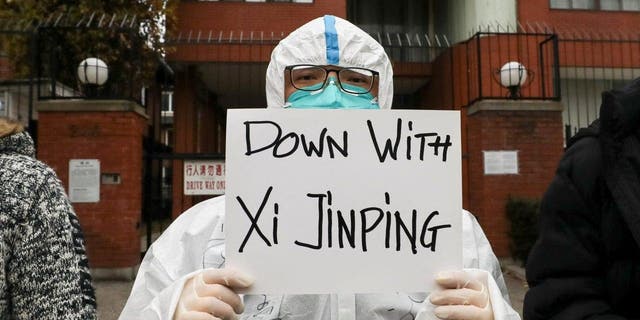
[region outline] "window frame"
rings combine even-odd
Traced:
[[[197,2],[229,2],[250,3],[283,3],[304,4],[312,4],[317,0],[194,0]]]
[[[0,116],[3,116],[8,117],[10,113],[10,99],[8,90],[0,90]]]
[[[618,9],[602,9],[601,0],[593,0],[593,8],[574,8],[573,6],[575,0],[569,0],[569,8],[559,7],[552,7],[552,0],[549,0],[549,10],[561,10],[584,11],[593,11],[616,12],[640,12],[640,6],[636,9],[624,9],[623,4],[623,0],[616,0],[618,4]]]

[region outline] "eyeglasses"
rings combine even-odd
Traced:
[[[291,83],[295,89],[306,91],[317,91],[325,86],[329,72],[336,72],[338,85],[344,92],[355,94],[364,94],[370,92],[373,87],[375,77],[380,74],[376,71],[364,68],[350,67],[345,68],[311,65],[293,65],[285,67],[285,71],[289,73]]]

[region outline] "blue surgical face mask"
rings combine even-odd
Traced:
[[[337,86],[335,77],[329,77],[328,84],[325,88],[321,88],[318,84],[318,90],[314,91],[308,91],[298,90],[291,94],[287,100],[285,107],[300,109],[309,109],[313,108],[318,109],[379,109],[377,99],[369,92],[365,94],[351,94],[343,91]],[[354,91],[361,88],[353,87]],[[349,87],[349,85],[341,84],[344,86]]]

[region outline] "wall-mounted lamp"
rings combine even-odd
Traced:
[[[88,96],[92,96],[96,94],[97,87],[103,85],[108,79],[108,68],[105,62],[97,58],[92,58],[84,59],[79,65],[77,71],[78,78],[81,83],[87,88],[88,92],[86,93]]]
[[[533,78],[532,72],[526,69],[524,65],[516,61],[511,61],[503,65],[500,69],[496,71],[494,75],[496,79],[501,85],[509,90],[509,93],[508,97],[512,99],[516,99],[520,98],[520,89],[531,82]]]

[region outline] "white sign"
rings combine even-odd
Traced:
[[[517,151],[483,151],[484,155],[484,175],[509,174],[518,174],[518,155]]]
[[[71,202],[83,203],[100,202],[100,161],[97,159],[71,159],[69,162],[69,197]]]
[[[225,166],[224,161],[217,161],[213,160],[209,161],[190,161],[186,160],[183,167],[184,171],[183,175],[184,179],[184,195],[220,195],[225,193]]]
[[[225,232],[227,265],[247,272],[257,279],[247,293],[290,293],[425,292],[434,289],[434,276],[438,271],[462,268],[460,115],[458,111],[300,110],[234,109],[228,111],[226,156],[228,173]]]

